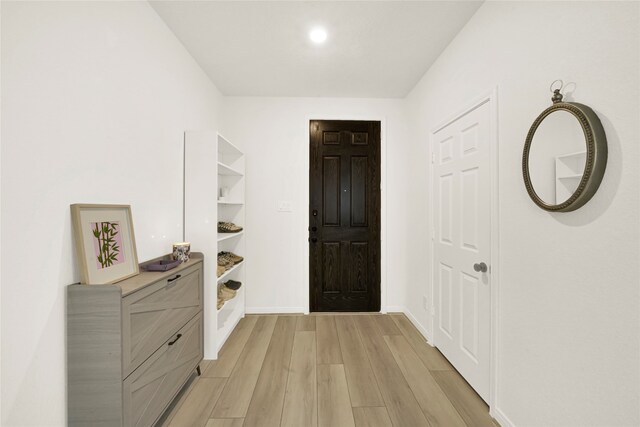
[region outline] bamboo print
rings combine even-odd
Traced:
[[[119,234],[119,226],[118,222],[97,222],[93,224],[92,232],[97,242],[97,260],[102,269],[121,262],[120,257]]]

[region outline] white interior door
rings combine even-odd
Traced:
[[[490,326],[490,247],[491,213],[490,106],[488,101],[435,132],[432,142],[434,207],[434,292],[435,302],[434,343],[485,401],[489,402],[491,333]]]

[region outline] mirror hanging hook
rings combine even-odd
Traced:
[[[552,99],[551,97],[553,104],[557,103],[562,102],[563,97],[564,96],[560,93],[564,86],[564,82],[560,79],[556,79],[558,80],[553,81],[551,85],[550,86],[550,90],[553,94]],[[559,88],[554,89],[554,85],[559,82],[560,84]]]

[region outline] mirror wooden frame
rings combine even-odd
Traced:
[[[583,104],[571,102],[562,102],[554,100],[554,104],[542,112],[534,121],[527,135],[524,148],[522,162],[522,169],[525,186],[528,193],[534,203],[544,210],[554,212],[568,212],[578,209],[588,202],[596,192],[602,180],[606,167],[608,152],[605,132],[600,120],[594,111],[589,107]],[[545,118],[551,114],[560,110],[569,112],[577,119],[584,133],[586,148],[586,158],[585,169],[577,188],[571,196],[563,202],[558,204],[548,204],[538,196],[532,184],[529,167],[529,155],[535,132]]]

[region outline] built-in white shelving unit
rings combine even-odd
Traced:
[[[582,178],[586,163],[586,152],[582,151],[559,156],[555,158],[555,171],[556,181],[555,186],[556,204],[562,203],[571,197],[577,188]]]
[[[244,183],[245,159],[243,153],[234,145],[218,133],[217,137],[218,151],[218,194],[221,195],[221,189],[226,188],[227,196],[222,200],[218,199],[218,220],[230,222],[244,227],[245,219],[245,188]],[[218,286],[230,279],[242,282],[242,286],[236,294],[235,298],[228,301],[217,311],[217,332],[220,342],[224,343],[240,319],[245,313],[245,266],[246,261],[242,261],[217,279]],[[218,233],[218,239],[219,251],[226,251],[245,256],[245,240],[244,231],[236,233]]]
[[[224,250],[245,257],[245,230],[237,233],[217,233],[217,221],[231,222],[244,228],[245,210],[245,160],[244,155],[239,149],[220,134],[212,131],[189,131],[185,134],[184,145],[184,240],[191,242],[192,251],[205,253],[204,279],[205,321],[204,331],[205,343],[205,359],[216,359],[218,352],[239,321],[245,314],[245,266],[246,260],[234,266],[219,277],[216,278],[217,254]],[[242,286],[234,298],[226,302],[221,308],[217,310],[217,292],[220,285],[230,279],[242,282]],[[226,190],[227,196],[220,201],[221,188]]]

